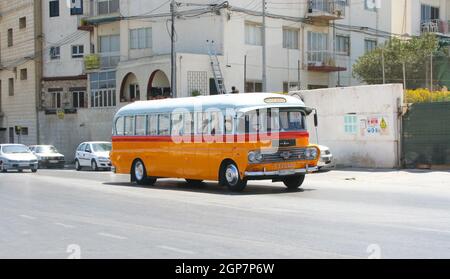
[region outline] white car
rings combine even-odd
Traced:
[[[319,145],[318,146],[320,150],[320,158],[318,164],[319,171],[328,170],[335,168],[335,162],[332,154],[329,148],[325,146]]]
[[[27,169],[31,170],[33,172],[37,172],[38,166],[38,161],[37,157],[33,154],[27,146],[20,144],[0,144],[0,172],[6,172],[9,170],[17,170],[20,172]]]
[[[37,145],[35,146],[30,146],[30,151],[37,156],[39,163],[39,168],[52,168],[50,167],[59,168],[64,168],[65,162],[65,158],[63,154],[59,153],[57,149],[54,146],[50,145]]]
[[[96,171],[100,169],[111,169],[112,165],[110,159],[110,152],[112,149],[112,142],[84,142],[79,145],[76,152],[75,157],[75,167],[78,172],[84,167],[89,167],[93,170]]]

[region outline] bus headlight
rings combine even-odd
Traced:
[[[254,151],[250,151],[248,154],[248,159],[250,163],[260,163],[262,161],[263,157],[261,153],[259,152]]]
[[[306,159],[309,160],[313,160],[317,159],[318,155],[318,152],[316,148],[310,147],[312,148],[307,148],[305,154]]]

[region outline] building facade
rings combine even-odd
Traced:
[[[41,51],[41,1],[24,0],[16,1],[0,1],[0,143],[10,142],[14,143],[35,144],[39,136],[37,111],[40,77],[42,72]]]

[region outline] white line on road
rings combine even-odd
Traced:
[[[72,229],[76,227],[72,225],[69,225],[61,223],[54,223],[55,225],[63,227],[68,229]]]
[[[172,247],[166,246],[156,246],[159,248],[172,251],[185,254],[191,254],[189,255],[195,254],[194,252],[187,250],[180,249]]]
[[[33,220],[37,219],[35,217],[27,215],[18,215],[21,217],[25,219]]]
[[[120,236],[107,233],[98,233],[98,235],[111,238],[122,240],[126,240],[128,238],[126,237]]]

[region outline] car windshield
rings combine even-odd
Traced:
[[[57,149],[53,146],[40,146],[36,148],[36,153],[58,153]]]
[[[3,153],[8,154],[15,154],[26,153],[30,153],[30,151],[26,146],[18,145],[12,145],[10,146],[4,146],[2,149]]]
[[[97,144],[92,144],[92,145],[94,152],[108,152],[112,150],[112,145],[109,143],[95,143]]]

